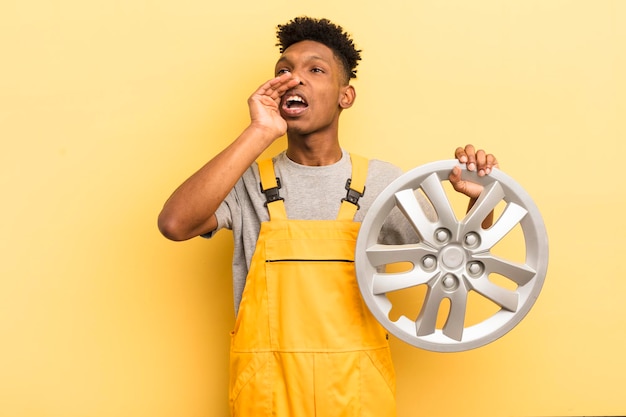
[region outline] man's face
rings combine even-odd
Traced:
[[[281,99],[280,108],[281,115],[287,122],[289,132],[305,135],[325,130],[333,126],[336,128],[339,115],[343,108],[350,107],[345,105],[345,90],[351,87],[344,81],[345,77],[342,66],[330,48],[318,42],[312,41],[302,41],[292,45],[284,51],[276,65],[275,74],[280,75],[286,72],[292,73],[294,77],[300,80],[300,84],[287,92]]]

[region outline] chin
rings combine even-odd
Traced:
[[[290,121],[292,122],[288,122],[287,134],[307,135],[314,132],[314,130],[307,126],[301,123],[297,123],[296,121]]]

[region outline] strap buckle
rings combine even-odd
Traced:
[[[350,203],[354,204],[357,208],[357,210],[360,209],[360,205],[358,203],[359,198],[363,196],[365,192],[365,186],[362,193],[350,188],[351,183],[351,179],[347,179],[346,183],[345,188],[347,191],[346,197],[342,199],[342,203],[343,201],[347,201]]]
[[[276,181],[277,185],[276,187],[269,188],[265,190],[263,187],[262,183],[258,184],[260,185],[261,192],[265,195],[266,199],[264,206],[267,207],[268,203],[270,203],[281,200],[285,199],[279,196],[279,189],[282,188],[280,178],[276,177]]]

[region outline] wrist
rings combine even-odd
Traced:
[[[275,129],[268,127],[264,125],[252,122],[244,131],[244,135],[249,136],[254,139],[255,143],[265,144],[265,147],[269,146],[276,140],[281,137],[284,133],[279,132]]]

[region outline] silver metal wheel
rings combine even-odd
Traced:
[[[379,322],[392,334],[415,347],[441,352],[455,352],[477,348],[500,338],[520,322],[532,307],[540,292],[546,275],[548,260],[548,240],[542,217],[529,195],[510,177],[495,168],[490,175],[481,177],[463,168],[463,178],[484,185],[484,191],[469,212],[455,208],[455,193],[451,193],[448,175],[454,166],[459,165],[455,159],[423,165],[406,173],[393,182],[377,197],[363,220],[357,242],[355,259],[358,284],[367,306]],[[416,233],[415,243],[392,245],[379,243],[384,224],[395,216]],[[481,223],[493,210],[495,214],[493,226],[485,229]],[[428,215],[428,205],[437,214],[433,217]],[[479,313],[471,313],[474,307]]]

